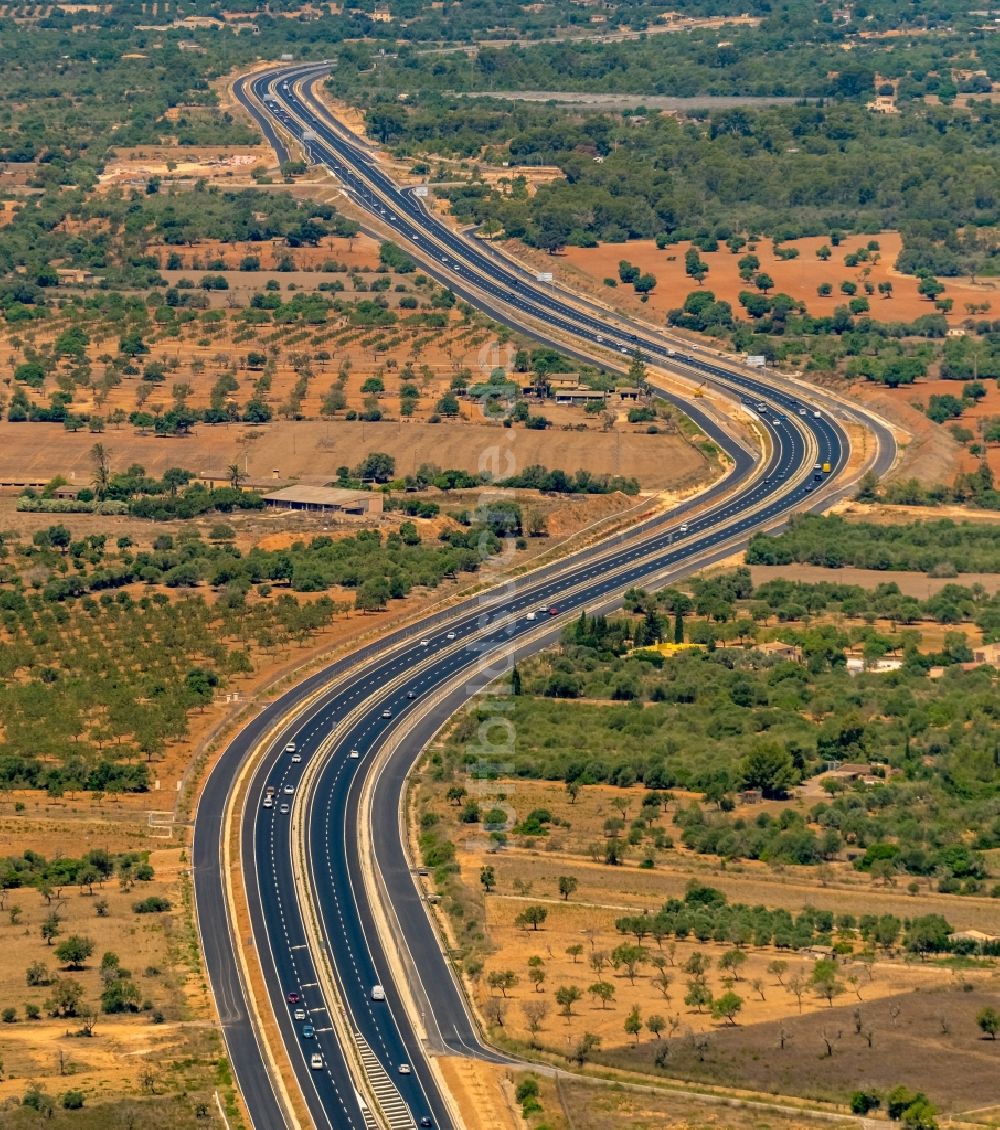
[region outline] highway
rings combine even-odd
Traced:
[[[329,122],[295,80],[320,71],[302,67],[252,76],[234,89],[281,155],[289,152],[272,121],[308,144],[312,159],[328,165],[357,203],[393,229],[434,275],[496,318],[561,347],[570,335],[589,358],[639,349],[647,360],[680,367],[738,392],[769,439],[766,463],[755,476],[756,461],[693,401],[683,408],[731,458],[731,473],[698,499],[595,548],[534,572],[489,600],[468,599],[414,627],[398,630],[316,674],[263,710],[227,748],[210,776],[196,813],[194,855],[196,905],[205,958],[232,1062],[255,1126],[268,1129],[288,1123],[279,1088],[269,1074],[234,948],[232,915],[225,898],[224,815],[240,766],[272,726],[280,727],[252,776],[240,837],[239,860],[251,912],[251,945],[258,947],[274,1015],[314,1125],[335,1127],[410,1126],[424,1116],[442,1128],[454,1125],[394,982],[363,880],[358,831],[361,791],[382,744],[403,720],[416,723],[402,749],[379,768],[372,796],[372,858],[384,879],[406,948],[419,974],[416,997],[432,1049],[497,1058],[482,1042],[431,926],[399,839],[398,808],[404,779],[423,742],[452,711],[495,677],[497,657],[506,650],[533,651],[553,640],[565,619],[616,601],[627,587],[696,561],[726,556],[758,526],[815,503],[808,467],[817,460],[842,469],[847,453],[846,435],[830,411],[802,393],[669,345],[646,327],[607,320],[559,297],[430,216],[415,195],[392,184],[360,143]],[[343,1049],[322,988],[323,965],[330,966],[356,1049]],[[378,1121],[366,1107],[351,1071],[360,1059],[381,1111]],[[891,436],[875,422],[879,470],[885,470],[895,454]],[[307,924],[313,914],[327,953],[314,952]],[[445,697],[429,711],[422,704],[437,691]],[[375,984],[384,986],[386,1001],[370,999]],[[313,694],[302,716],[281,726]],[[322,1069],[309,1066],[314,1051],[322,1055]],[[295,879],[309,892],[305,906]],[[293,816],[303,830],[297,846]],[[300,1006],[308,1021],[294,1019]],[[559,333],[547,339],[544,325]]]

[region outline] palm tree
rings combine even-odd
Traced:
[[[239,490],[242,482],[245,478],[245,474],[236,463],[229,465],[227,469],[227,475],[230,484],[234,489]]]
[[[110,453],[102,443],[96,443],[91,449],[90,453],[94,463],[94,487],[99,498],[103,499],[106,495],[110,480]]]

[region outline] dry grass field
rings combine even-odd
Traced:
[[[457,809],[422,777],[420,800],[440,816],[457,849],[468,930],[482,928],[486,940],[468,987],[496,1038],[564,1064],[587,1032],[601,1040],[592,1058],[630,1074],[725,1088],[736,1093],[843,1103],[850,1091],[866,1085],[884,1092],[901,1083],[927,1092],[941,1109],[957,1114],[997,1103],[995,1042],[983,1038],[975,1022],[977,1011],[1000,1001],[1000,977],[994,963],[918,961],[897,950],[863,958],[860,943],[838,959],[838,992],[829,1000],[809,984],[817,956],[750,945],[734,974],[718,961],[733,948],[729,943],[644,939],[645,954],[631,978],[626,965],[615,966],[610,958],[617,945],[636,940],[616,930],[616,919],[658,909],[667,898],[682,898],[691,880],[720,889],[730,902],[786,909],[796,914],[809,906],[839,914],[942,914],[958,929],[996,930],[996,900],[943,895],[924,884],[915,893],[880,884],[843,863],[813,869],[746,861],[725,863],[675,847],[658,852],[654,869],[641,868],[636,857],[615,868],[590,859],[590,846],[601,840],[605,819],[621,816],[626,825],[639,813],[643,789],[584,785],[574,801],[561,783],[519,780],[492,781],[483,803],[502,799],[519,817],[544,806],[554,818],[545,838],[516,837],[498,854],[457,818]],[[729,1120],[730,1110],[671,1111],[678,1121],[657,1121],[655,1100],[629,1095],[625,1125],[800,1125],[792,1115],[740,1113],[745,1122]],[[691,973],[684,968],[695,954],[707,959],[706,984],[713,998],[732,990],[743,1002],[733,1024],[685,1001]],[[678,791],[656,826],[671,830],[673,809],[694,798]],[[569,1098],[562,1088],[558,1093],[572,1126],[584,1097]],[[517,919],[528,906],[545,909],[537,928]],[[479,875],[485,865],[494,870],[495,890],[484,896]],[[556,995],[568,986],[578,988],[581,998],[566,1009]],[[635,1037],[624,1026],[634,1009],[643,1025]],[[611,985],[609,1000],[589,990],[600,982]],[[465,929],[452,920],[449,927],[458,943]],[[499,984],[495,974],[513,973],[513,983]],[[618,1100],[602,1092],[596,1109]],[[560,890],[560,877],[571,880],[568,896]],[[644,1025],[660,1016],[657,1034]],[[783,804],[764,802],[775,816]]]
[[[0,815],[0,857],[17,856],[31,849],[49,858],[76,857],[91,849],[147,853],[155,878],[123,890],[116,875],[89,890],[71,885],[54,891],[49,902],[35,889],[5,890],[0,920],[4,958],[0,965],[0,1060],[0,1111],[35,1083],[55,1099],[58,1106],[65,1091],[82,1091],[86,1110],[127,1099],[148,1112],[146,1125],[194,1126],[202,1109],[215,1106],[213,1093],[218,1087],[227,1103],[226,1070],[218,1066],[223,1047],[211,1019],[211,1007],[190,919],[186,853],[172,841],[154,838],[143,821],[124,814],[105,819],[41,819],[26,815]],[[78,1017],[51,1016],[47,1004],[55,985],[26,985],[26,969],[35,962],[45,963],[47,980],[72,979],[83,988],[80,1012],[96,1007],[96,1021],[89,1036],[81,1034],[86,1022]],[[139,991],[135,1014],[107,1015],[100,1011],[102,957],[116,953]],[[60,942],[77,933],[93,942],[93,952],[79,971],[65,970],[55,952]],[[151,895],[168,899],[173,909],[161,914],[135,914],[132,904]],[[58,916],[60,933],[50,946],[40,935],[40,925],[53,913]],[[116,1126],[116,1115],[106,1110],[102,1125]],[[40,1011],[37,1019],[27,1018],[34,1006]]]
[[[337,420],[274,421],[265,425],[199,425],[190,435],[171,437],[139,434],[127,425],[109,428],[99,439],[111,453],[116,471],[138,462],[153,476],[178,465],[205,476],[226,479],[229,464],[236,464],[248,474],[247,482],[265,489],[292,481],[326,483],[335,479],[338,466],[354,466],[372,451],[393,455],[399,476],[415,473],[424,462],[475,473],[499,465],[513,474],[535,463],[572,472],[583,467],[595,473],[637,477],[646,491],[691,489],[708,469],[705,457],[676,434],[649,435],[630,427],[615,432],[502,430],[480,426],[468,421],[428,422],[391,420],[372,423]],[[68,434],[59,424],[2,422],[0,426],[0,479],[42,484],[61,473],[74,485],[87,486],[92,473],[91,449],[98,437],[86,432]]]

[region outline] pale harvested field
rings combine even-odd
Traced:
[[[776,579],[795,581],[811,584],[823,582],[853,585],[872,588],[880,584],[896,583],[904,594],[925,600],[951,583],[968,587],[979,583],[990,595],[1000,590],[1000,575],[989,573],[961,573],[957,578],[931,578],[917,572],[871,570],[848,567],[836,569],[805,565],[784,566],[750,566],[754,587]],[[937,515],[936,511],[925,510],[923,516],[929,518]]]
[[[58,424],[0,422],[0,480],[45,482],[58,473],[81,486],[89,484],[92,474],[91,448],[98,439],[110,450],[115,470],[137,461],[153,474],[160,474],[169,466],[181,466],[198,474],[224,476],[230,463],[246,467],[251,483],[300,481],[320,484],[335,479],[338,465],[355,466],[368,452],[383,451],[396,457],[398,475],[412,474],[424,462],[471,472],[498,470],[501,478],[536,463],[563,469],[635,476],[647,490],[689,485],[706,470],[706,458],[675,435],[615,432],[503,429],[456,422],[436,424],[400,421],[369,423],[339,420],[275,421],[252,429],[244,425],[199,426],[189,436],[169,438],[137,434],[131,427],[109,428],[100,438],[85,432],[70,434]]]
[[[263,144],[258,146],[162,146],[146,145],[134,147],[123,147],[114,152],[100,177],[101,187],[121,184],[156,176],[168,181],[195,177],[222,182],[229,180],[248,183],[250,171],[256,168],[274,169],[276,163],[273,149]]]

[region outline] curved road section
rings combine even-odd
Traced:
[[[273,1013],[313,1125],[335,1127],[454,1125],[425,1057],[430,1050],[501,1059],[484,1045],[422,903],[400,836],[399,807],[406,774],[427,739],[453,711],[496,678],[514,654],[526,654],[554,642],[564,619],[618,602],[625,588],[671,577],[731,554],[754,529],[816,503],[809,466],[815,460],[843,469],[848,442],[828,403],[724,365],[651,336],[650,328],[609,319],[558,296],[431,216],[416,197],[384,176],[360,141],[329,120],[310,92],[324,68],[311,66],[261,72],[236,84],[235,93],[285,160],[288,140],[299,140],[311,159],[328,167],[354,201],[395,231],[430,272],[492,316],[562,348],[570,337],[587,359],[634,351],[711,381],[742,398],[768,439],[766,463],[761,466],[694,402],[682,407],[731,456],[730,474],[697,499],[594,548],[530,573],[509,590],[461,603],[393,633],[317,673],[264,709],[226,749],[210,776],[196,815],[194,849],[196,907],[206,962],[231,1059],[254,1125],[269,1130],[291,1121],[261,1042],[236,947],[257,948]],[[238,939],[227,899],[223,834],[227,805],[240,769],[261,744],[240,826],[240,861],[251,917],[251,936]],[[392,979],[386,944],[366,892],[364,866],[377,869],[400,934],[399,940],[426,1047]],[[360,843],[360,799],[370,772],[376,773],[370,797],[371,843]],[[886,470],[895,453],[891,435],[876,420],[877,470]],[[402,723],[407,725],[405,742],[384,747]],[[333,1000],[324,991],[325,977],[333,979]]]

